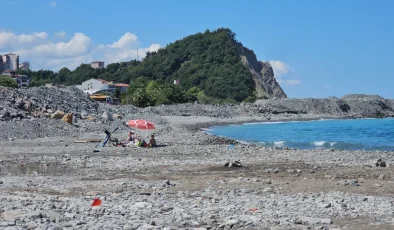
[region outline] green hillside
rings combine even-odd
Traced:
[[[139,65],[131,65],[122,77],[112,73],[116,71],[109,71],[102,75],[103,78],[115,81],[118,80],[125,82],[141,76],[156,80],[162,80],[170,84],[174,80],[179,79],[183,89],[187,90],[195,86],[203,90],[207,96],[224,99],[231,98],[240,101],[246,98],[251,94],[255,87],[255,83],[248,69],[242,64],[237,52],[237,42],[235,39],[235,34],[228,29],[220,29],[212,32],[208,31],[192,35],[168,45],[157,52],[149,53]],[[113,68],[110,64],[106,69]]]
[[[94,70],[88,64],[83,64],[73,71],[63,68],[57,73],[42,70],[34,72],[26,73],[33,77],[33,85],[41,85],[49,82],[58,83],[69,85],[78,84],[91,78],[100,78],[116,82],[128,83],[136,81],[148,83],[149,80],[154,80],[159,84],[170,84],[175,80],[180,80],[181,86],[181,90],[184,92],[191,90],[196,94],[204,95],[211,98],[222,99],[231,99],[237,101],[241,101],[252,95],[255,89],[255,82],[247,67],[243,65],[237,51],[239,44],[235,38],[235,34],[229,29],[222,28],[214,31],[207,31],[189,36],[170,44],[156,52],[148,52],[143,61],[134,61],[108,64],[105,69],[99,70]]]

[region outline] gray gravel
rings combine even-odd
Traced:
[[[381,229],[390,229],[394,227],[393,171],[394,153],[379,151],[348,151],[279,149],[245,145],[205,134],[200,129],[212,125],[272,120],[301,120],[366,116],[392,116],[393,102],[374,96],[350,95],[340,99],[274,99],[236,106],[190,104],[162,106],[140,109],[133,106],[109,106],[96,104],[72,87],[56,89],[41,87],[25,90],[12,90],[0,88],[1,103],[0,164],[0,229],[282,229],[369,229],[376,225]],[[125,138],[129,128],[124,125],[125,121],[139,118],[148,119],[158,127],[150,132],[137,130],[137,134],[146,140],[154,133],[159,143],[167,147],[150,149],[127,147],[108,147],[97,153],[91,152],[97,143],[73,143],[77,139],[104,138],[103,131],[118,125],[120,129],[114,136],[120,139]],[[51,115],[58,109],[77,117],[71,124],[45,116],[34,117],[32,111],[23,117],[4,117],[5,112],[16,113],[25,112],[26,108],[17,102],[22,96],[34,111]],[[225,167],[226,162],[240,161],[243,167]],[[94,198],[99,198],[103,201],[101,207],[90,207]],[[368,220],[367,225],[354,220]],[[228,148],[229,143],[235,144],[235,148]]]

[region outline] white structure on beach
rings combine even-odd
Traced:
[[[113,93],[116,88],[119,88],[121,92],[122,92],[126,91],[129,86],[128,84],[118,84],[101,79],[95,79],[93,78],[84,82],[80,85],[76,85],[77,89],[78,88],[85,92],[83,93],[93,94],[101,91],[101,92],[105,91],[109,93]]]

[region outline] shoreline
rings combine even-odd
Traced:
[[[373,152],[371,151],[382,152],[394,152],[394,150],[367,149],[342,149],[328,148],[321,146],[316,145],[315,147],[307,148],[298,148],[283,146],[268,146],[261,144],[250,142],[242,140],[233,139],[225,136],[221,136],[209,133],[210,129],[214,127],[232,126],[251,125],[269,123],[279,123],[302,122],[316,121],[333,120],[364,120],[387,119],[394,119],[393,117],[378,118],[372,117],[357,118],[339,117],[334,118],[334,117],[321,116],[316,118],[308,118],[293,120],[295,119],[287,119],[265,120],[257,120],[233,122],[217,122],[219,123],[212,122],[195,125],[199,127],[198,131],[210,136],[218,138],[221,140],[226,140],[229,142],[233,141],[235,143],[242,145],[255,146],[267,148],[283,149],[304,150],[324,150],[347,151],[366,151]],[[332,143],[329,141],[315,141],[317,142]],[[282,140],[281,140],[277,142],[287,142]],[[190,130],[197,129],[195,127]]]

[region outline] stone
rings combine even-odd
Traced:
[[[28,102],[24,104],[23,110],[27,112],[31,112],[32,104],[31,102]]]
[[[95,119],[96,118],[90,115],[86,117],[86,120],[90,121],[94,121]]]
[[[118,114],[113,114],[113,118],[116,119],[122,119],[122,115]]]
[[[223,166],[228,167],[242,167],[242,165],[240,161],[235,161],[233,162],[228,162]]]
[[[132,209],[148,209],[152,208],[153,205],[151,203],[143,202],[138,202],[131,206]]]
[[[113,115],[109,112],[108,113],[107,111],[103,113],[101,117],[105,120],[110,121],[114,120],[113,119]]]
[[[50,118],[55,119],[62,119],[64,117],[65,113],[63,111],[59,110],[58,110],[50,116],[52,117]]]
[[[276,167],[273,172],[276,173],[280,172],[279,171],[278,167],[277,169]]]
[[[320,206],[318,207],[326,208],[330,208],[331,207],[331,203],[323,203],[318,205]]]
[[[387,179],[386,178],[386,174],[381,174],[378,179],[381,180]]]
[[[231,219],[233,220],[229,220],[224,223],[225,226],[231,226],[239,223],[239,220],[237,219]]]
[[[378,167],[386,167],[386,162],[385,162],[380,159],[378,159],[376,165]]]
[[[42,213],[37,211],[32,211],[28,213],[27,216],[31,219],[36,220],[34,219],[39,219],[43,217]]]
[[[9,111],[5,111],[2,116],[2,118],[10,118],[11,117],[11,113]]]
[[[19,100],[18,98],[14,104],[17,108],[22,109],[25,103],[22,98],[19,98]]]
[[[14,220],[19,219],[24,215],[23,211],[19,210],[15,210],[11,211],[6,211],[1,214],[0,219],[0,220],[11,221],[16,221]]]
[[[72,124],[73,120],[73,114],[71,113],[67,113],[69,114],[65,114],[61,120],[64,122],[71,124]]]
[[[323,224],[332,224],[333,223],[331,219],[328,218],[324,218],[320,220],[320,223]]]
[[[321,218],[307,217],[303,216],[305,217],[300,217],[299,220],[304,224],[316,225],[317,224],[332,224],[332,220],[328,218]]]

